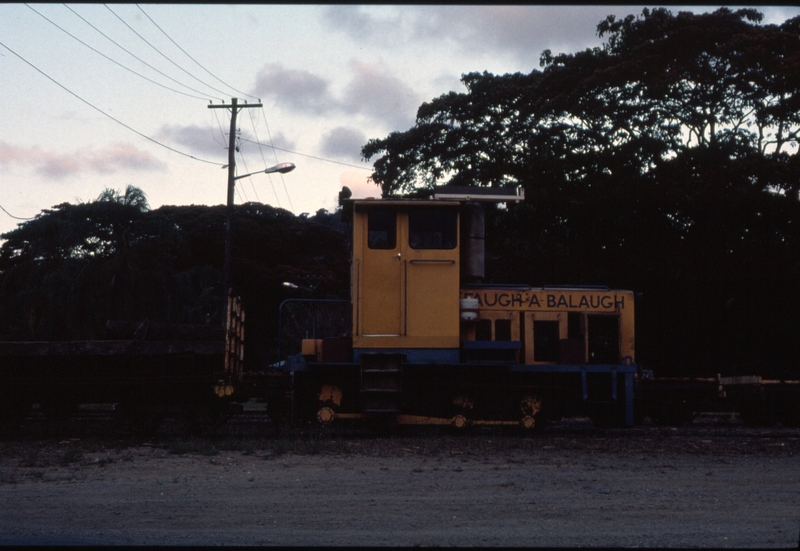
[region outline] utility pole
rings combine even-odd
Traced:
[[[231,271],[231,237],[232,231],[231,226],[234,207],[235,169],[236,123],[237,115],[239,109],[248,108],[261,108],[263,104],[259,103],[251,104],[247,103],[240,105],[238,103],[238,98],[231,98],[231,104],[209,104],[207,108],[214,109],[218,109],[222,108],[231,110],[231,117],[228,154],[227,214],[226,219],[225,253],[223,269],[223,291],[225,295],[223,313],[224,315],[228,302],[228,295],[231,289],[230,273]],[[227,321],[223,319],[223,325]]]

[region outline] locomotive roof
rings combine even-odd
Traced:
[[[459,204],[466,202],[491,202],[498,203],[523,201],[525,196],[524,189],[520,186],[512,188],[508,187],[483,187],[461,186],[439,186],[429,190],[428,197],[394,198],[352,198],[352,191],[345,186],[339,194],[340,205],[364,205],[377,203],[388,206],[395,206],[412,205],[416,206],[441,205],[450,203]]]

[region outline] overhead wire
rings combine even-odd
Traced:
[[[160,142],[148,136],[126,124],[112,116],[70,90],[24,58],[19,54],[0,41],[0,46],[4,47],[8,51],[52,82],[74,97],[98,112],[136,134],[158,145],[175,153],[200,162],[221,166],[220,162],[206,160],[178,150]]]
[[[239,94],[247,96],[254,99],[260,99],[256,97],[238,90],[212,73],[201,64],[172,39],[137,3],[136,6],[153,24],[157,28],[182,52],[207,73],[218,81]]]
[[[219,119],[218,110],[216,109],[212,109],[212,117],[215,117],[220,133],[222,137],[222,142],[220,142],[214,134],[213,125],[212,128],[212,137],[223,149],[227,149],[227,145],[225,143],[225,132],[222,127],[221,123]]]
[[[278,147],[271,144],[261,143],[260,145],[276,150],[316,160],[340,165],[362,170],[366,170],[370,171],[373,169],[370,168],[334,160],[302,153],[295,151]],[[254,141],[245,139],[244,141],[254,143]]]
[[[149,78],[122,64],[99,51],[70,33],[53,21],[26,3],[25,5],[30,9],[50,23],[63,32],[75,40],[109,61],[141,78],[168,90],[182,95],[196,99],[206,100],[209,98],[197,96],[180,91],[160,83]]]
[[[245,169],[245,174],[251,173],[247,165],[245,157],[241,149],[237,147],[237,151],[242,161],[242,163]],[[252,176],[248,176],[247,180],[248,180],[255,195],[256,196],[256,200],[260,202],[260,198],[254,185]]]
[[[106,4],[103,4],[111,13],[139,38],[165,59],[192,78],[211,89],[221,94],[225,94],[227,93],[203,81],[179,65],[158,49],[132,27]]]
[[[202,162],[222,166],[219,162],[211,161],[180,151],[150,137],[110,115],[70,90],[7,46],[0,42],[3,47],[68,93],[105,116],[129,130],[146,139],[177,154]],[[251,117],[255,140],[238,136],[239,141],[257,144],[265,165],[267,164],[262,147],[270,147],[277,163],[277,150],[308,158],[363,170],[371,170],[370,168],[310,155],[274,146],[265,112],[262,105],[264,121],[270,143],[266,144],[260,140],[253,115]],[[80,43],[117,65],[152,83],[177,93],[197,99],[207,99],[176,90],[146,77],[114,60],[80,40],[27,4],[24,5]],[[151,69],[179,85],[200,94],[204,93],[174,79],[149,64],[112,39],[64,3],[65,7],[93,29],[115,45]],[[181,47],[137,4],[136,6],[155,27],[162,33],[183,53],[207,73],[227,87],[241,94],[258,99],[254,96],[237,90],[213,74]],[[144,38],[108,6],[104,4],[107,9],[142,40],[171,63],[202,84],[219,93],[225,93],[201,80],[173,61]],[[292,211],[294,210],[290,195],[282,174],[280,174],[281,181]],[[280,201],[270,174],[271,188],[280,207]],[[217,115],[217,123],[224,139],[225,133]],[[258,195],[251,178],[251,185],[257,197]],[[240,152],[245,168],[246,162]]]
[[[68,6],[65,4],[63,5],[93,29],[115,45],[151,69],[173,82],[181,86],[199,94],[205,94],[205,93],[192,87],[180,82],[161,71],[134,54],[124,47],[115,41]],[[206,95],[204,99],[208,99],[208,95]],[[214,98],[218,100],[223,98]]]
[[[256,97],[239,91],[217,77],[203,66],[182,48],[137,4],[137,7],[153,25],[161,31],[176,47],[205,71],[226,86],[241,94],[257,99]],[[203,84],[216,91],[222,93],[222,91],[199,79],[180,66],[160,51],[136,31],[107,5],[104,4],[105,7],[142,40],[171,63]],[[266,165],[265,158],[257,134],[257,130],[251,114],[251,123],[253,124],[254,134],[262,155],[262,159]],[[243,152],[237,150],[239,153],[246,172],[249,172]],[[258,193],[252,180],[252,178],[248,178],[256,198],[260,201]],[[274,188],[271,176],[269,180],[279,206],[280,208],[280,200]],[[239,188],[235,188],[238,196],[244,195],[247,201],[247,192],[242,188],[240,193]],[[282,178],[285,191],[291,206],[291,200],[285,182]],[[253,141],[237,135],[237,140],[242,141]]]
[[[260,148],[263,146],[270,147],[273,151],[278,150],[308,158],[340,165],[362,170],[372,170],[370,168],[333,160],[289,150],[280,148],[270,144],[265,144],[260,141],[256,131],[256,141],[245,138],[239,138],[243,141],[258,144]],[[207,69],[204,67],[170,37],[137,3],[137,7],[153,24],[157,28],[182,52],[205,71],[226,86],[240,94],[246,95],[252,98],[258,99],[257,97],[241,92],[223,81],[217,77]],[[145,39],[112,10],[108,6],[104,4],[107,9],[133,32],[149,45],[150,47],[154,49],[177,67],[205,85],[220,93],[224,93],[217,89],[202,81],[179,66],[156,48]],[[98,32],[113,43],[135,58],[163,75],[161,72],[151,66],[130,52],[122,46],[118,44],[99,30],[64,3],[67,8]],[[200,93],[204,93],[193,89],[165,75],[164,75],[171,80],[176,83]],[[264,109],[262,105],[262,111],[267,129],[269,135],[269,129]],[[284,188],[286,189],[285,181],[282,179]],[[277,155],[275,155],[275,161],[278,162]],[[36,11],[32,7],[28,6],[31,10]],[[288,190],[286,190],[287,196],[288,198]],[[195,98],[198,96],[189,96]],[[206,98],[198,98],[199,99],[208,99]],[[270,135],[270,137],[270,143],[272,140]],[[292,200],[289,198],[290,204]],[[262,152],[262,159],[263,157],[263,150]],[[148,80],[146,77],[142,77]],[[277,192],[276,194],[276,200],[277,198]],[[163,85],[153,82],[156,84]],[[252,114],[251,119],[252,121]],[[254,129],[255,131],[255,124]],[[181,93],[181,92],[175,91]]]
[[[15,216],[9,213],[5,208],[0,205],[0,210],[1,210],[7,215],[12,218],[19,220],[30,220],[34,219],[34,217],[30,217],[28,218]]]
[[[256,97],[238,90],[215,75],[199,62],[185,50],[145,12],[146,11],[137,4],[135,5],[149,21],[174,45],[198,66],[211,76],[224,85],[238,93],[256,99],[260,99]],[[250,183],[257,200],[260,202],[260,198],[254,184],[253,180],[250,176],[248,179]],[[244,166],[246,173],[249,172],[244,154],[239,150],[237,150]],[[148,42],[123,21],[128,27],[160,54],[166,58],[166,56]],[[269,180],[279,206],[280,208],[280,201],[274,188],[271,177],[270,176]],[[253,124],[254,133],[258,141],[257,131],[253,119],[252,113],[250,113],[251,124]],[[265,166],[266,162],[263,153],[263,149],[259,146]],[[225,135],[217,118],[218,125],[223,136]],[[170,60],[176,66],[188,74],[187,71]],[[246,140],[246,138],[241,138],[241,136],[237,136],[237,140]],[[246,196],[246,192],[242,188],[242,193]],[[211,87],[208,83],[202,82],[207,86]],[[238,195],[240,189],[235,188]],[[113,12],[106,4],[106,8]],[[203,82],[192,75],[198,81]],[[119,18],[118,14],[113,14],[115,15]],[[212,89],[217,89],[212,87]]]
[[[279,173],[282,184],[288,200],[289,202],[291,211],[294,213],[293,205],[284,179],[283,174]],[[273,142],[269,128],[269,125],[266,117],[266,113],[262,104],[261,110],[263,115],[269,141],[271,143]],[[273,146],[273,153],[275,158],[276,164],[278,161],[277,154],[275,149]]]
[[[258,135],[254,117],[252,112],[248,112],[251,122],[256,140],[260,142]],[[271,178],[270,176],[269,181],[279,207],[281,206],[280,201]],[[258,143],[263,163],[266,168],[267,164],[263,150],[263,149],[260,143]]]
[[[245,170],[243,174],[247,174],[250,172],[243,154],[242,153],[239,146],[235,146],[235,150],[239,155],[242,161],[242,166],[243,164]],[[246,191],[242,187],[240,197],[240,202],[242,199],[242,195],[244,195],[244,203],[249,201]],[[239,194],[239,188],[234,185],[234,189],[236,190],[237,194]],[[251,180],[252,185],[252,178],[248,177],[248,180]],[[235,185],[235,179],[234,182]]]

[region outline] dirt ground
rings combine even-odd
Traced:
[[[579,422],[563,422],[532,438],[477,431],[467,435],[423,431],[379,437],[337,434],[275,436],[229,435],[200,441],[162,435],[151,442],[134,442],[112,438],[25,438],[0,443],[0,544],[236,545],[539,546],[797,547],[800,536],[800,430],[776,428],[767,430],[697,425],[676,429],[647,426],[624,430],[600,430]]]

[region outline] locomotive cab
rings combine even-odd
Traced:
[[[353,322],[352,340],[355,358],[368,351],[402,352],[411,361],[445,363],[458,361],[459,337],[459,203],[438,201],[397,201],[363,200],[353,203],[353,233],[352,284]]]

